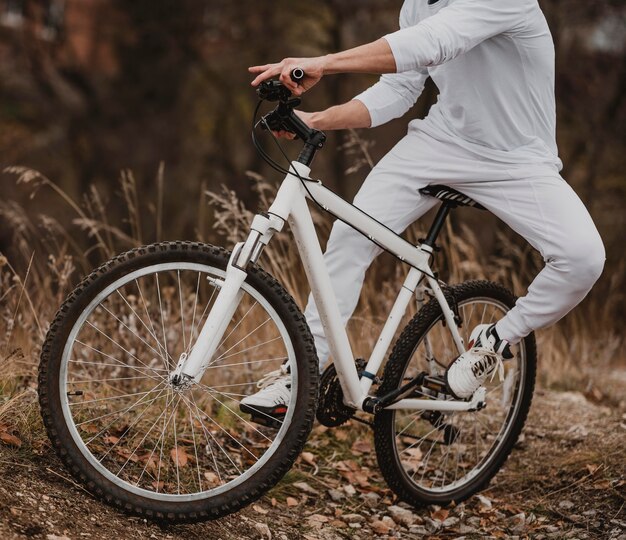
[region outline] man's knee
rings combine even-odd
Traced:
[[[598,279],[602,273],[605,264],[606,254],[602,240],[598,233],[594,230],[592,234],[584,235],[574,239],[566,253],[567,265],[572,274],[573,283],[577,284],[584,289],[590,289]]]

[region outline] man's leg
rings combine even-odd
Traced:
[[[480,182],[454,185],[457,189],[474,198],[511,227],[540,252],[546,264],[528,288],[527,294],[519,299],[514,308],[496,324],[497,335],[510,343],[516,343],[534,330],[554,324],[578,304],[587,294],[602,272],[605,259],[605,252],[601,238],[586,208],[574,191],[557,173],[525,179],[511,179],[495,182]]]
[[[420,151],[428,154],[424,148],[417,147],[413,137],[407,135],[373,168],[353,201],[356,206],[398,233],[403,231],[436,203],[436,199],[421,196],[418,190],[427,183],[418,177],[420,167],[415,165],[415,157]],[[333,226],[327,245],[324,260],[327,267],[343,321],[345,325],[357,305],[366,270],[382,250],[361,234],[337,219]],[[325,366],[329,355],[329,350],[315,303],[310,294],[305,314],[308,323],[314,337],[321,370]]]

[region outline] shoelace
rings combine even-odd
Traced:
[[[482,356],[489,359],[495,360],[495,368],[492,372],[490,382],[495,378],[496,370],[498,373],[500,383],[504,380],[504,365],[502,361],[501,355],[490,350],[480,347],[473,347],[471,350],[472,352]],[[484,371],[486,366],[481,366]]]
[[[279,369],[266,373],[256,384],[257,388],[262,389],[276,382],[281,378],[288,373],[288,369],[287,365],[282,365]]]

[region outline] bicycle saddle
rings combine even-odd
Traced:
[[[486,210],[482,205],[460,192],[450,187],[442,185],[430,185],[418,190],[421,194],[431,196],[437,198],[454,207],[459,206],[468,206],[476,208],[480,210]]]

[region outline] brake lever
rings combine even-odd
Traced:
[[[295,135],[295,139],[299,138],[297,134],[293,131],[291,129],[287,129],[285,125],[283,124],[283,120],[277,112],[278,111],[272,111],[262,117],[261,124],[261,128],[264,130],[270,130],[275,132],[280,131],[286,131]]]
[[[271,80],[267,81],[263,81],[257,89],[257,94],[260,99],[272,102],[278,101],[285,102],[289,101],[292,94],[290,90],[277,80]]]

